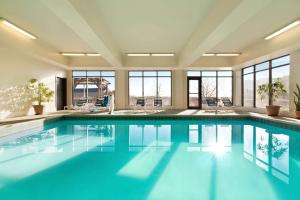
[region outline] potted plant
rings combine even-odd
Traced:
[[[280,79],[277,79],[276,81],[272,83],[259,85],[257,91],[261,98],[261,100],[265,99],[267,96],[272,98],[272,102],[274,102],[279,98],[286,94],[287,92],[284,85]],[[276,105],[268,105],[270,106],[266,106],[268,116],[278,116],[280,110],[280,106]]]
[[[294,98],[294,102],[296,110],[295,112],[297,120],[298,119],[300,119],[300,89],[298,84],[296,84],[297,90],[298,91],[294,91],[294,96],[295,94]]]
[[[32,93],[32,100],[35,102],[37,102],[37,105],[33,105],[34,110],[36,115],[40,115],[43,114],[44,110],[44,105],[42,105],[42,103],[49,102],[51,101],[54,95],[54,91],[50,90],[46,85],[45,83],[40,82],[36,79],[31,79],[28,84],[28,88]]]

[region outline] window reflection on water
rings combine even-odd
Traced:
[[[109,124],[89,125],[68,125],[61,127],[57,127],[15,139],[12,139],[7,142],[0,143],[0,163],[15,159],[24,156],[37,153],[52,154],[95,152],[109,152],[126,151],[134,153],[144,151],[147,147],[147,151],[164,151],[169,152],[173,150],[172,142],[173,143],[186,145],[186,152],[210,153],[213,155],[231,154],[233,150],[237,152],[258,169],[262,169],[267,173],[286,183],[289,183],[289,172],[290,136],[284,134],[271,132],[267,129],[250,125],[214,124],[209,124],[187,123],[180,125],[181,130],[178,130],[178,125],[172,124],[168,124],[118,125]]]
[[[144,149],[145,147],[149,147],[153,149],[162,150],[169,150],[171,143],[171,125],[129,125],[129,151],[140,151]]]
[[[250,161],[255,163],[256,165],[277,178],[286,183],[289,183],[289,136],[284,134],[274,133],[270,133],[266,131],[266,129],[255,127],[248,125],[244,125],[244,157]]]

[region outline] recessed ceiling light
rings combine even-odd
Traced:
[[[1,17],[1,23],[10,28],[30,38],[31,39],[37,39],[37,37],[30,33],[24,30],[10,22],[5,19],[2,19]]]
[[[175,55],[174,53],[152,53],[151,56],[155,56],[160,57],[158,56],[163,57],[171,57]]]
[[[87,56],[101,56],[101,54],[97,53],[86,53]]]
[[[208,56],[206,57],[211,56],[215,56],[215,54],[213,53],[206,53],[201,56]]]
[[[239,53],[217,53],[216,56],[225,56],[223,57],[228,56],[230,57],[231,56],[238,56],[241,54]]]
[[[300,24],[300,20],[298,20],[294,22],[279,30],[266,37],[265,36],[265,40],[268,40],[273,38],[283,33],[296,26]]]
[[[64,56],[85,56],[85,54],[83,53],[60,53]]]
[[[134,57],[139,57],[146,56],[150,56],[150,53],[128,53],[127,56]]]

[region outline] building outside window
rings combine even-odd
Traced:
[[[92,70],[88,71],[84,70],[79,70],[81,71],[74,71],[72,72],[73,80],[73,105],[79,105],[83,103],[96,103],[97,98],[98,99],[102,99],[107,95],[111,95],[115,90],[115,72],[113,71],[102,71]]]

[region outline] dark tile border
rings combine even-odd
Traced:
[[[62,120],[173,120],[229,120],[249,120],[274,126],[300,132],[300,123],[295,122],[291,122],[279,119],[273,118],[273,119],[256,116],[252,116],[247,114],[243,115],[174,115],[170,114],[154,115],[104,115],[82,114],[76,114],[72,115],[68,115],[57,117],[50,118],[45,120],[45,124],[56,122]]]

